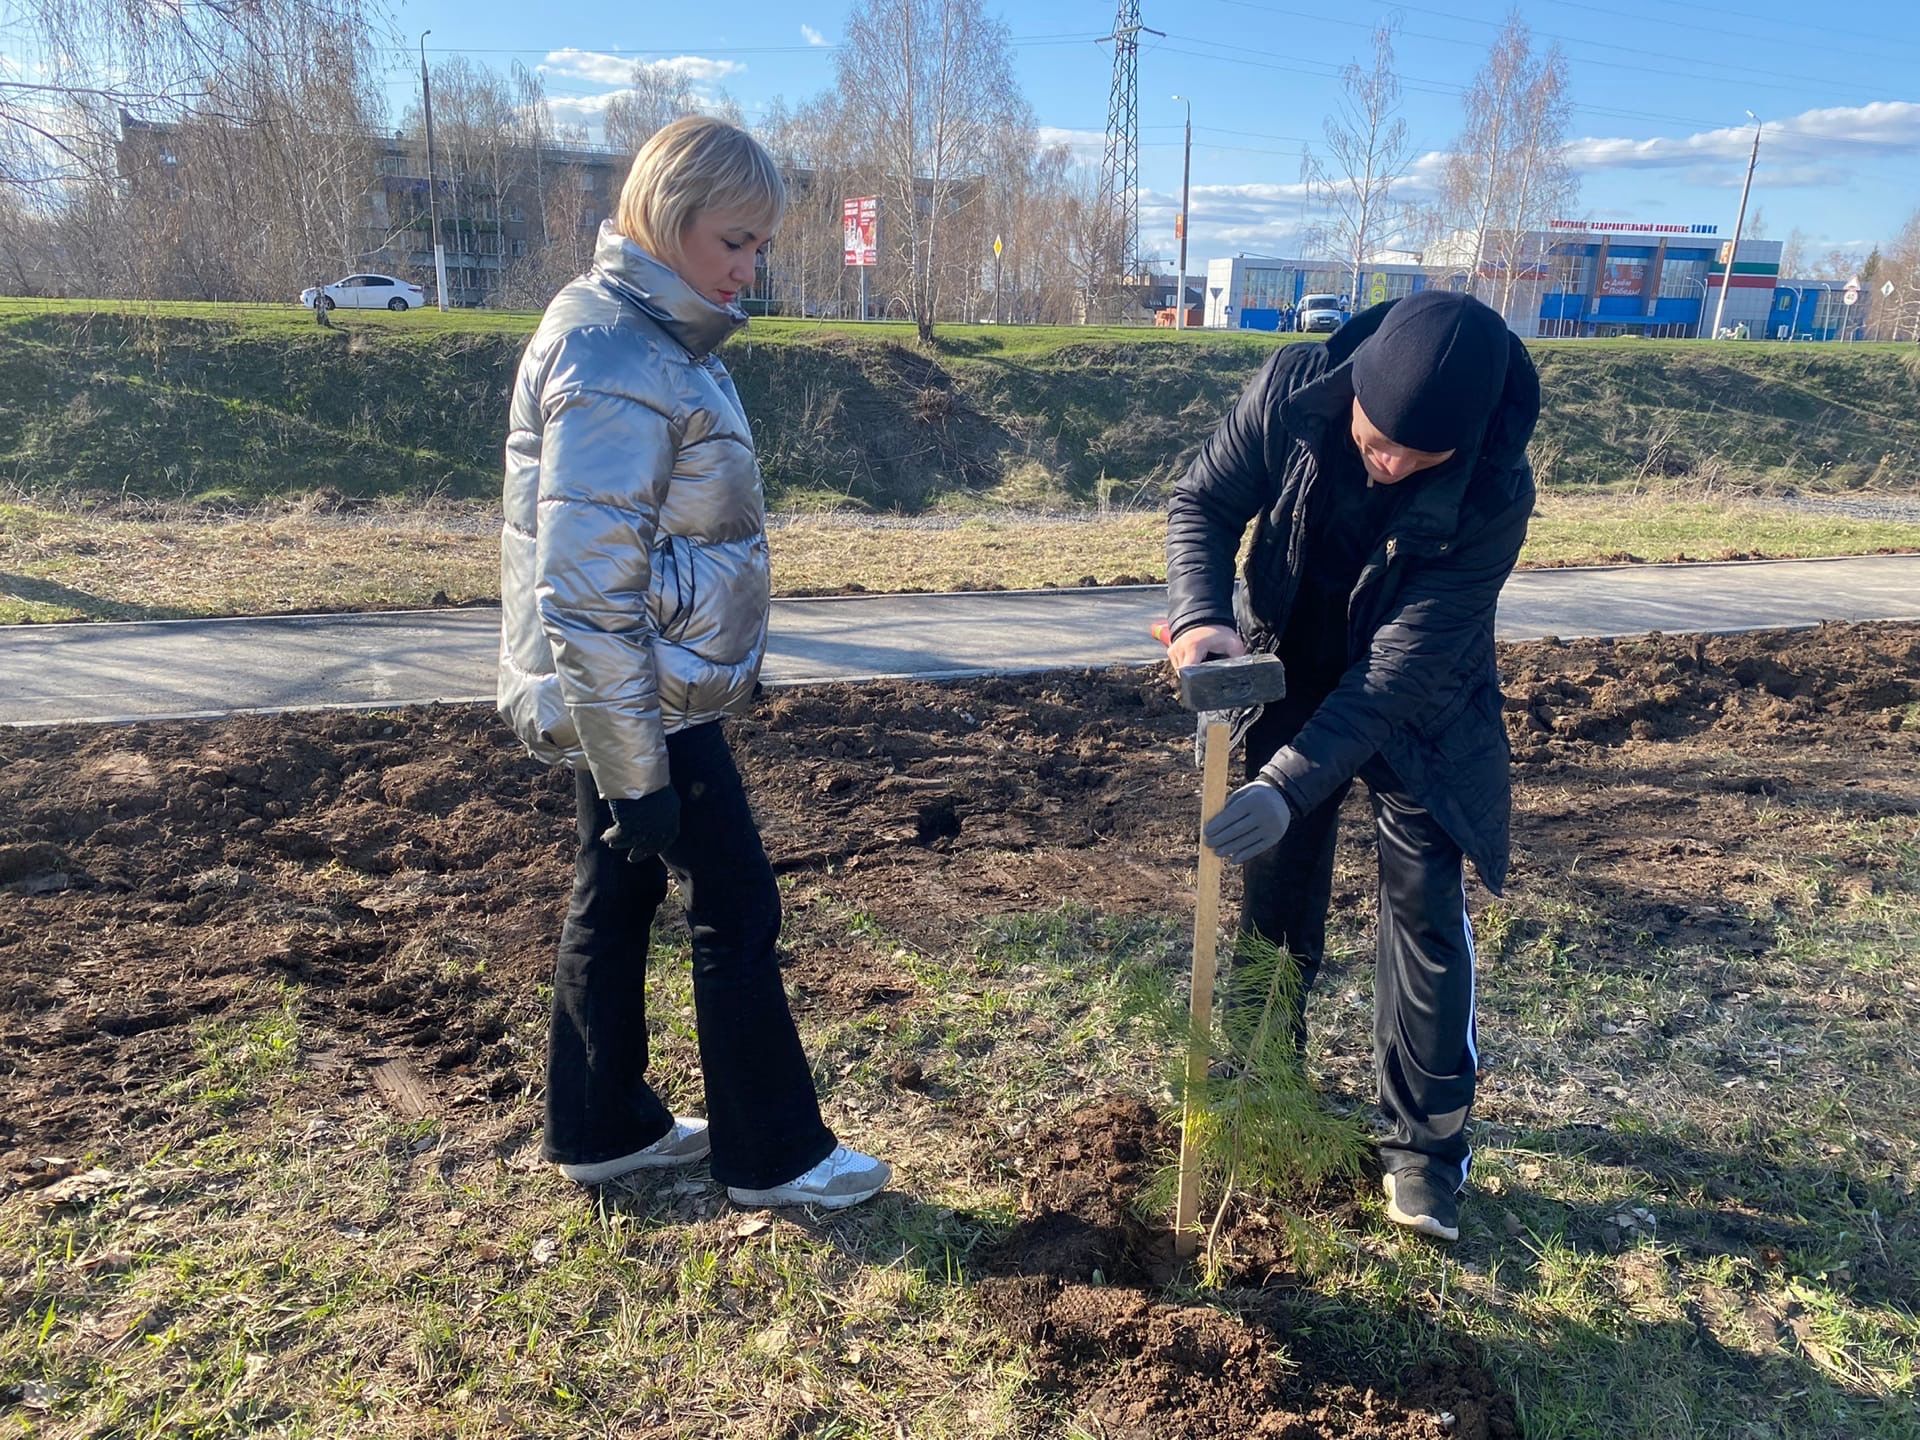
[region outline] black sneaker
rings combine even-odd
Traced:
[[[1390,1171],[1383,1176],[1383,1189],[1387,1199],[1387,1216],[1393,1223],[1442,1241],[1453,1242],[1459,1237],[1459,1207],[1455,1193],[1422,1169]]]

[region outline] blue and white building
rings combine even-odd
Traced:
[[[1455,237],[1421,256],[1423,263],[1370,264],[1362,274],[1357,308],[1431,288],[1468,289],[1502,308],[1515,332],[1530,338],[1640,336],[1650,338],[1710,338],[1715,324],[1755,339],[1829,340],[1862,334],[1870,300],[1862,293],[1852,308],[1843,304],[1844,281],[1781,279],[1781,241],[1741,240],[1728,275],[1729,244],[1715,224],[1621,221],[1560,221],[1505,248],[1516,256],[1511,277],[1502,262],[1483,258],[1475,266],[1470,245]],[[1349,293],[1350,273],[1336,261],[1243,256],[1208,263],[1204,323],[1213,328],[1271,330],[1281,328],[1288,310],[1312,293]]]

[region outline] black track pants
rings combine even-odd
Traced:
[[[1464,1182],[1470,1155],[1466,1131],[1478,1066],[1473,940],[1464,901],[1462,852],[1427,812],[1413,801],[1385,761],[1376,755],[1359,773],[1368,789],[1375,821],[1379,874],[1379,910],[1375,986],[1375,1059],[1380,1107],[1389,1131],[1380,1148],[1388,1170],[1423,1168],[1455,1188]],[[1282,843],[1247,864],[1241,932],[1264,938],[1292,957],[1300,969],[1304,998],[1323,963],[1339,809],[1350,787],[1344,787],[1317,810],[1296,820]],[[1247,758],[1249,778],[1296,734],[1315,709],[1317,697],[1292,698],[1267,710],[1248,735]],[[1296,1033],[1304,1040],[1304,1014],[1296,1017]]]

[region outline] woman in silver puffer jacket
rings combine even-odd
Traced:
[[[750,428],[716,348],[747,320],[736,304],[785,208],[784,184],[770,156],[742,130],[699,116],[664,128],[638,152],[614,219],[601,227],[592,271],[557,294],[524,353],[514,389],[505,468],[499,709],[537,758],[574,766],[579,831],[574,883],[556,965],[548,1063],[545,1152],[569,1179],[592,1185],[639,1168],[687,1165],[711,1156],[713,1175],[739,1204],[853,1205],[879,1191],[890,1176],[885,1163],[837,1144],[824,1123],[775,960],[780,897],[720,722],[749,703],[765,651],[769,586],[762,488]],[[671,875],[679,882],[692,936],[694,998],[708,1119],[673,1116],[648,1086],[644,982],[650,927]]]

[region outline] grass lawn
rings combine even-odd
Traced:
[[[566,884],[571,790],[521,756],[488,713],[458,709],[0,735],[0,840],[17,871],[29,826],[92,883],[0,894],[0,1002],[16,1056],[0,1074],[0,1434],[40,1437],[840,1437],[844,1440],[1065,1440],[1221,1434],[1127,1411],[1127,1376],[1179,1356],[1010,1333],[983,1302],[983,1275],[1091,1100],[1130,1094],[1165,1106],[1172,1055],[1137,1009],[1144,995],[1178,1006],[1186,972],[1194,788],[1187,718],[1138,674],[783,693],[735,731],[785,896],[787,980],[830,1123],[899,1167],[891,1194],[843,1215],[763,1214],[731,1207],[701,1169],[583,1192],[558,1180],[537,1153],[547,971]],[[1143,1291],[1224,1317],[1330,1409],[1312,1434],[1366,1434],[1332,1372],[1396,1391],[1428,1363],[1472,1356],[1498,1379],[1528,1440],[1915,1440],[1920,1224],[1920,823],[1920,630],[1837,626],[1814,636],[1508,647],[1516,742],[1516,869],[1505,899],[1475,889],[1483,1079],[1461,1243],[1442,1249],[1388,1227],[1372,1187],[1248,1202],[1234,1225],[1235,1279]],[[1373,870],[1366,803],[1357,794],[1346,812],[1308,1067],[1327,1105],[1364,1110],[1369,1091]],[[650,989],[654,1081],[676,1108],[700,1104],[684,928],[662,918]],[[943,794],[964,822],[936,846],[915,835],[915,809]],[[1446,1440],[1434,1414],[1394,1437]]]
[[[390,505],[369,518],[341,518],[298,508],[225,519],[196,516],[139,520],[14,503],[0,506],[0,623],[409,608],[493,598],[497,592],[497,540],[489,508]],[[783,516],[772,531],[776,594],[1037,587],[1164,580],[1164,517],[1156,511],[1084,517],[985,517],[928,523],[827,516]],[[1628,496],[1549,494],[1541,500],[1522,564],[1559,565],[1752,556],[1787,557],[1920,549],[1920,522],[1874,521],[1811,514],[1745,501],[1695,502]]]

